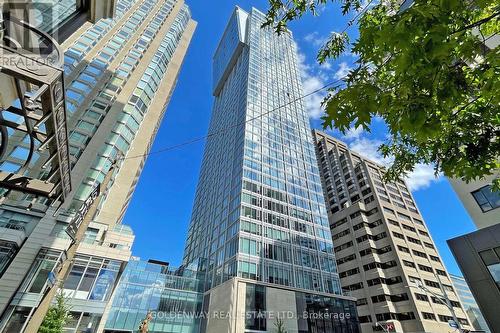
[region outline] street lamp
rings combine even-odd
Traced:
[[[423,285],[421,281],[416,281],[416,287],[420,289],[426,293],[428,293],[434,296],[439,302],[447,307],[450,311],[459,333],[465,333],[465,332],[461,327],[461,325],[456,315],[452,305],[446,293],[442,288],[441,283],[440,286],[443,292],[443,295],[439,295],[430,290],[426,287]],[[413,286],[405,286],[409,288]]]

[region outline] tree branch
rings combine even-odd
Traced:
[[[465,26],[451,33],[453,34],[457,33],[473,28],[481,25],[487,22],[500,15],[500,11],[497,12],[487,17],[475,22]]]

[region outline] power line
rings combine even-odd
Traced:
[[[375,0],[370,0],[354,17],[350,20],[348,22],[346,26],[342,31],[340,34],[342,34],[348,30],[356,21],[369,7],[374,1]]]
[[[330,86],[340,82],[348,76],[346,75],[319,88],[276,108],[242,122],[233,125],[221,130],[210,133],[204,136],[199,137],[174,145],[151,152],[144,154],[128,157],[120,158],[123,160],[138,158],[144,157],[161,153],[166,152],[187,146],[204,140],[216,135],[224,133],[231,129],[241,126],[247,123],[260,118],[282,108],[292,104],[316,93],[329,87]],[[350,20],[342,32],[343,33],[352,26],[355,21],[364,13],[375,0],[370,0],[357,14],[354,18]]]
[[[296,98],[284,104],[277,107],[266,112],[241,122],[237,123],[225,128],[221,129],[200,137],[194,138],[190,140],[177,144],[170,146],[151,152],[144,154],[121,158],[123,160],[146,157],[147,156],[163,153],[196,143],[217,135],[222,134],[232,129],[261,118],[289,105],[306,98],[335,84],[340,82],[348,76],[343,77],[338,79],[330,82],[321,87],[314,90],[302,96]]]
[[[296,102],[306,98],[335,84],[343,81],[349,75],[346,75],[338,79],[330,82],[306,94],[268,111],[259,115],[236,124],[230,126],[220,130],[215,131],[206,135],[191,139],[184,142],[163,148],[155,151],[133,156],[127,157],[118,158],[117,160],[125,160],[145,157],[162,153],[170,151],[184,147],[195,143],[200,142],[209,138],[217,135],[222,134],[232,129],[261,118],[272,113],[273,112],[290,105]],[[372,0],[359,12],[357,18],[365,10],[367,9],[374,0]],[[499,32],[497,32],[485,39],[485,42],[494,36]],[[388,62],[390,58],[387,58],[384,64]],[[348,25],[345,30],[350,26]]]
[[[166,152],[187,146],[207,139],[213,136],[219,135],[224,133],[231,129],[241,126],[247,123],[263,117],[275,111],[292,104],[298,101],[310,96],[331,86],[342,81],[348,76],[346,75],[334,81],[330,82],[319,88],[308,93],[289,102],[277,107],[257,116],[231,126],[221,130],[210,133],[204,136],[199,137],[174,145],[151,152],[144,154],[128,157],[121,158],[117,160],[123,160],[139,158],[162,153]],[[342,33],[349,29],[353,24],[369,7],[375,0],[370,0],[357,14],[353,19],[351,19],[343,30]]]

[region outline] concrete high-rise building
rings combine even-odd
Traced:
[[[322,132],[313,131],[322,180],[326,198],[331,231],[341,284],[344,291],[357,298],[357,309],[363,333],[381,331],[377,324],[392,323],[396,332],[414,333],[423,332],[442,333],[449,332],[449,320],[453,320],[452,313],[439,297],[448,298],[463,328],[470,328],[467,315],[463,310],[455,289],[414,200],[405,182],[387,183],[383,181],[383,167],[350,150],[346,144]]]
[[[79,247],[66,280],[61,282],[62,289],[69,299],[73,317],[65,332],[97,332],[102,330],[110,306],[109,301],[118,277],[129,258],[134,235],[130,228],[121,223],[159,126],[176,83],[180,68],[195,28],[188,6],[181,0],[134,0],[104,1],[73,1],[73,3],[91,3],[90,15],[96,15],[95,2],[107,7],[101,9],[114,14],[114,18],[103,18],[94,23],[79,21],[78,29],[62,43],[64,67],[65,105],[71,175],[71,191],[66,193],[63,206],[57,211],[48,199],[14,191],[2,193],[0,214],[0,333],[22,333],[44,295],[57,282],[54,278],[66,257],[66,251],[71,241],[65,231],[69,223],[97,184],[101,183],[115,161],[116,163],[109,186],[101,190],[105,196]],[[30,146],[30,141],[21,133],[12,133],[12,138],[1,162],[0,169],[7,172],[27,172],[27,176],[36,175],[46,176],[49,172],[44,166],[48,157],[46,152]],[[2,118],[15,122],[19,117],[2,108]],[[63,12],[62,4],[70,2],[59,1],[54,5]],[[71,21],[79,19],[70,13],[65,18]],[[13,106],[20,105],[19,100],[13,100]],[[23,164],[28,158],[29,164],[26,169]]]
[[[463,306],[469,317],[471,326],[476,330],[480,330],[486,333],[491,333],[480,310],[472,293],[468,285],[463,277],[451,274],[450,275],[451,279]]]
[[[215,97],[209,132],[213,134],[207,140],[185,251],[184,262],[189,263],[200,258],[207,258],[204,307],[210,313],[228,313],[225,318],[210,317],[202,326],[203,331],[216,333],[231,332],[272,332],[278,314],[294,314],[284,320],[287,332],[332,332],[337,331],[358,332],[358,324],[352,298],[342,296],[333,251],[333,247],[308,118],[302,99],[303,92],[297,60],[297,49],[290,33],[278,35],[269,28],[261,28],[266,16],[255,8],[248,12],[236,7],[231,17],[213,57],[213,93]],[[332,316],[305,316],[301,314],[330,312]],[[269,316],[251,316],[257,313],[268,313]]]

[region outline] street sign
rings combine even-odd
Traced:
[[[50,273],[49,271],[48,278],[48,283],[50,288],[52,288],[56,283],[57,279],[55,273],[51,271]]]
[[[451,328],[456,328],[458,329],[459,327],[457,323],[453,320],[449,320],[448,323]]]
[[[98,184],[92,191],[89,196],[82,205],[76,214],[75,218],[70,223],[66,229],[66,232],[75,243],[76,240],[76,235],[79,228],[92,204],[93,204],[98,197],[100,193],[100,184]]]
[[[378,322],[377,321],[376,326],[383,328],[384,332],[395,332],[395,324],[393,323],[382,323]]]

